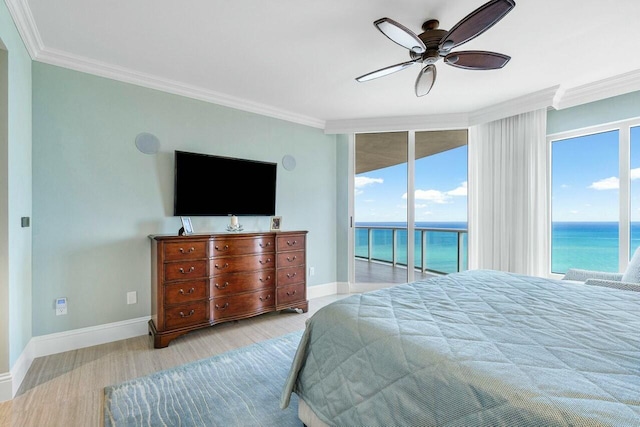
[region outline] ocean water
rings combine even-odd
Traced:
[[[570,268],[579,268],[613,272],[618,271],[618,222],[553,222],[552,227],[551,267],[553,273],[564,273]],[[467,232],[461,233],[453,231],[424,231],[416,230],[414,239],[415,243],[414,251],[416,268],[420,268],[423,255],[422,239],[424,233],[425,247],[424,261],[427,270],[448,273],[467,269]],[[372,258],[390,262],[393,258],[393,231],[389,229],[379,229],[375,228],[371,230],[372,248]],[[356,256],[368,258],[368,245],[369,235],[366,228],[356,228],[355,240],[356,244]],[[407,233],[405,229],[396,230],[396,260],[401,264],[406,265],[407,261],[406,251]],[[467,222],[417,222],[416,228],[430,228],[466,230]],[[631,236],[630,255],[640,244],[640,223],[631,223]],[[356,223],[356,227],[388,227],[405,228],[407,223],[393,222],[371,223]]]

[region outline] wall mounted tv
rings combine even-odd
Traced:
[[[275,216],[277,164],[273,163],[179,151],[175,151],[174,216],[222,216],[230,215]]]

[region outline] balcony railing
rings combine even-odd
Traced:
[[[459,272],[467,269],[467,229],[431,228],[415,227],[414,268],[422,272],[447,273]],[[378,226],[355,226],[355,256],[362,259],[389,263],[394,266],[398,265],[407,266],[407,227]]]

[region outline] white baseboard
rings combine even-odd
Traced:
[[[332,282],[334,283],[330,283],[312,286],[307,286],[307,299],[312,299],[332,295],[337,293],[337,282]]]
[[[11,373],[2,373],[0,376],[0,402],[8,401],[12,399],[14,395],[12,389],[12,383],[14,382]]]
[[[148,323],[150,316],[144,317],[79,329],[35,337],[30,340],[29,345],[32,346],[32,353],[35,358],[116,341],[148,334]]]
[[[12,399],[16,394],[34,359],[40,357],[131,338],[147,334],[150,315],[139,318],[57,333],[32,338],[12,368],[10,373],[0,374],[0,402]],[[336,282],[307,287],[307,295],[309,299],[336,294],[344,294],[349,293],[349,283]]]
[[[334,282],[320,285],[310,286],[307,289],[307,295],[308,299],[310,299],[332,295],[339,294],[350,294],[350,288],[348,282]]]
[[[12,399],[16,394],[32,363],[35,358],[121,340],[148,334],[148,323],[150,316],[140,318],[57,333],[32,338],[12,368],[10,373],[0,374],[0,402]]]

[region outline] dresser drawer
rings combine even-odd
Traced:
[[[167,263],[164,266],[164,277],[166,281],[185,279],[192,279],[206,277],[208,276],[207,272],[208,260],[194,260],[192,261],[187,261]]]
[[[169,305],[185,303],[200,300],[207,299],[208,295],[207,293],[209,280],[206,279],[196,281],[176,282],[164,286],[164,304]]]
[[[298,283],[305,282],[305,266],[300,266],[296,267],[279,269],[277,271],[277,282],[279,287],[282,286]]]
[[[271,253],[275,252],[275,241],[273,236],[260,236],[262,237],[242,238],[215,238],[213,242],[212,257],[252,254]]]
[[[301,234],[297,235],[292,235],[278,236],[276,241],[278,251],[303,250],[305,249],[305,235]]]
[[[274,268],[267,270],[263,270],[251,273],[224,274],[215,276],[212,282],[211,295],[213,298],[226,295],[268,288],[275,289],[275,280],[276,276]]]
[[[178,306],[166,307],[164,311],[165,317],[165,324],[166,328],[176,328],[189,326],[208,322],[209,318],[209,301],[202,301]]]
[[[275,293],[273,289],[269,290],[259,291],[237,295],[216,298],[211,301],[211,319],[216,322],[226,318],[235,318],[244,317],[269,311],[273,311],[275,307]]]
[[[168,261],[190,259],[207,258],[207,251],[208,241],[185,241],[177,243],[164,243],[164,259]]]
[[[210,261],[212,265],[211,269],[212,275],[225,274],[246,271],[252,271],[266,269],[271,269],[275,268],[275,253],[269,253],[267,254],[231,257],[225,257],[215,258]]]
[[[300,266],[305,264],[305,254],[304,249],[300,251],[296,251],[280,253],[277,256],[277,267],[282,268]]]
[[[306,287],[306,283],[298,283],[298,284],[279,287],[277,290],[277,305],[281,306],[280,305],[297,302],[306,300],[306,294],[305,296]]]

